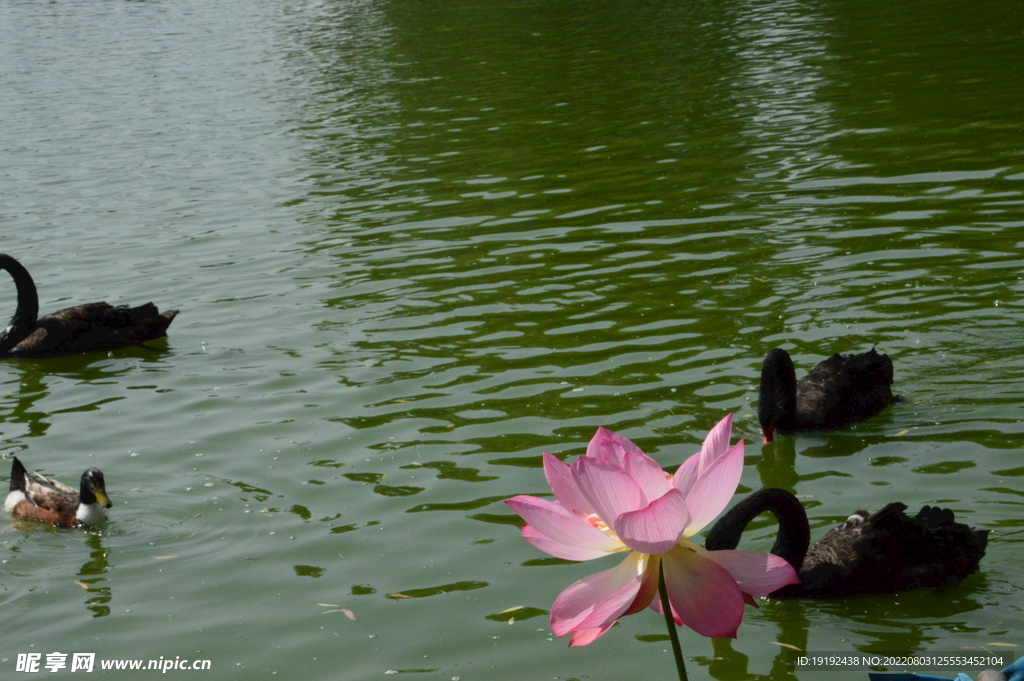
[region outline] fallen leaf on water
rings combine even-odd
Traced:
[[[337,608],[341,607],[340,604],[335,604],[317,603],[318,606],[324,607],[328,607]]]
[[[76,581],[75,584],[79,585],[82,589],[89,590],[89,585],[85,583],[80,581]]]
[[[355,621],[356,617],[352,611],[344,608],[329,610],[323,612],[322,614],[325,614],[337,612],[341,612],[345,614],[349,619]]]
[[[393,594],[389,594],[389,597],[399,599],[409,599],[414,597],[410,596],[400,593],[395,593]]]
[[[508,620],[508,624],[510,625],[514,624],[516,620],[515,619],[514,617],[513,617]]]
[[[495,614],[499,615],[504,614],[516,611],[522,609],[526,606],[515,606],[502,611],[501,611]]]
[[[153,556],[152,558],[159,560],[161,560],[177,558],[177,556],[173,555],[170,555],[166,556]]]
[[[392,402],[399,403],[411,403],[412,401],[413,400],[403,399],[396,399]]]
[[[973,366],[979,366],[994,363],[994,360],[990,360],[992,361],[985,361],[977,363]]]
[[[897,437],[900,436],[904,435],[910,432],[908,429],[904,429],[896,434]]]
[[[985,644],[989,646],[1000,647],[1017,647],[1017,644],[994,642],[996,643],[991,643]]]
[[[446,427],[446,428],[451,429],[455,427],[455,424],[448,424]]]
[[[803,652],[803,649],[797,647],[793,645],[780,642],[769,642],[772,644],[777,645],[791,649],[797,651]]]

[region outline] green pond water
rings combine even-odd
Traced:
[[[698,448],[707,430],[730,411],[747,448],[740,494],[771,484],[802,494],[816,537],[858,508],[939,503],[991,536],[981,571],[955,588],[813,602],[766,600],[747,611],[736,641],[713,640],[680,629],[691,679],[867,679],[865,671],[801,672],[788,659],[800,651],[1024,653],[1024,423],[1024,96],[1024,9],[1016,3],[758,2],[514,2],[5,0],[0,6],[0,250],[21,259],[37,279],[43,312],[96,299],[180,309],[167,340],[99,355],[0,362],[0,485],[15,454],[31,468],[73,482],[89,464],[103,469],[114,506],[102,532],[65,531],[7,518],[0,525],[0,677],[13,678],[20,653],[93,653],[100,659],[207,659],[211,670],[167,674],[212,678],[516,680],[674,678],[663,620],[649,611],[628,617],[591,646],[570,649],[551,633],[546,612],[562,588],[617,561],[573,564],[549,558],[523,540],[505,498],[548,492],[539,460],[543,450],[575,457],[602,424],[629,437],[670,471]],[[900,403],[860,425],[761,445],[755,413],[760,359],[776,345],[792,351],[800,374],[834,351],[864,351],[874,344],[893,358]],[[770,549],[776,530],[766,520],[747,533],[743,548]],[[14,284],[0,274],[0,313],[14,312]]]

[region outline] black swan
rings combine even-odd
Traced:
[[[176,309],[161,313],[151,302],[136,307],[120,306],[115,307],[103,302],[93,303],[64,309],[37,319],[39,309],[36,285],[28,272],[14,257],[0,253],[0,269],[8,271],[14,280],[17,290],[17,309],[8,326],[0,332],[0,357],[51,357],[124,347],[165,336],[169,325],[177,314]]]
[[[805,430],[826,430],[838,428],[873,416],[895,400],[890,387],[893,381],[893,366],[887,355],[878,353],[872,348],[869,352],[853,355],[836,354],[821,362],[797,384],[795,370],[789,354],[780,347],[770,351],[763,362],[759,392],[758,415],[765,443],[772,442],[776,431],[783,433]]]
[[[920,587],[954,585],[977,570],[987,545],[988,530],[978,530],[956,522],[952,511],[925,505],[915,517],[906,516],[903,503],[890,503],[875,514],[857,510],[848,520],[828,532],[809,550],[810,531],[806,513],[796,496],[784,490],[765,488],[751,494],[719,519],[707,534],[704,546],[710,550],[735,549],[747,524],[763,511],[771,511],[779,521],[778,537],[770,552],[785,559],[797,570],[801,583],[784,587],[771,595],[778,597],[818,598],[895,592]]]
[[[91,466],[82,474],[79,491],[57,481],[40,476],[29,474],[18,459],[14,456],[11,473],[10,490],[5,503],[5,510],[18,517],[45,522],[58,526],[75,527],[102,525],[107,519],[106,509],[113,505],[106,494],[103,472]]]

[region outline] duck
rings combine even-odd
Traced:
[[[797,384],[795,370],[789,354],[782,348],[772,349],[765,358],[762,367],[759,392],[758,415],[765,444],[773,442],[775,433],[791,433],[799,431],[836,429],[871,417],[898,399],[892,394],[893,372],[892,362],[887,355],[878,353],[873,346],[869,352],[847,355],[835,354],[820,363]]]
[[[13,277],[17,291],[17,308],[7,327],[0,332],[0,357],[16,357],[33,358],[62,356],[123,347],[166,336],[168,327],[178,313],[175,309],[161,313],[153,303],[132,307],[125,305],[115,307],[105,302],[92,303],[68,308],[38,318],[39,307],[37,288],[27,269],[12,256],[0,253],[0,269],[5,270]]]
[[[91,466],[82,474],[79,490],[43,476],[30,474],[18,458],[14,456],[11,471],[10,490],[5,502],[5,510],[20,518],[40,521],[63,527],[87,527],[103,525],[107,520],[107,510],[112,504],[106,492],[103,472]]]
[[[857,511],[811,546],[807,514],[798,499],[787,490],[764,488],[751,494],[719,519],[706,535],[705,548],[709,550],[735,549],[747,524],[762,512],[771,511],[779,521],[778,535],[770,552],[788,561],[798,573],[800,583],[784,587],[770,595],[777,597],[821,598],[897,592],[920,587],[953,586],[976,571],[987,547],[988,530],[978,530],[956,521],[952,510],[925,505],[913,518],[905,513],[907,506],[899,502],[890,503],[876,513]]]

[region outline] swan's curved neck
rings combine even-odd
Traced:
[[[809,525],[806,513],[799,501],[794,495],[784,490],[772,488],[765,488],[751,494],[719,519],[707,534],[704,546],[710,550],[720,550],[735,549],[743,531],[754,518],[766,511],[772,512],[778,520],[779,526],[777,538],[770,552],[788,561],[798,573],[809,547],[810,537]]]
[[[8,271],[14,280],[17,291],[17,308],[7,327],[0,332],[0,356],[6,354],[26,337],[35,326],[38,316],[38,295],[33,279],[26,269],[14,258],[5,254],[0,254],[0,269]]]
[[[776,348],[767,354],[762,367],[758,406],[758,417],[767,441],[775,430],[786,431],[792,430],[796,421],[797,401],[797,385],[794,366],[790,357],[784,350]]]

